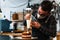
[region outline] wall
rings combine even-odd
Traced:
[[[2,13],[5,15],[8,20],[10,20],[10,14],[12,14],[14,12],[22,12],[25,7],[26,9],[27,4],[27,0],[21,0],[23,1],[17,0],[8,0],[10,1],[6,0],[1,0],[1,5]]]
[[[0,9],[1,7],[1,0],[0,1]]]
[[[1,0],[1,6],[2,12],[6,17],[9,21],[11,19],[10,16],[12,13],[17,12],[23,12],[23,9],[25,9],[28,3],[28,0],[21,0],[23,1],[17,0]],[[40,3],[42,0],[31,0],[30,4]],[[7,16],[7,14],[8,14],[8,15]]]

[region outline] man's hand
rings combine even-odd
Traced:
[[[31,26],[32,26],[36,28],[40,28],[41,26],[41,24],[35,21],[33,22],[31,22]]]
[[[41,26],[41,24],[36,21],[31,21],[30,25],[32,28],[32,26],[36,28],[40,28]],[[26,20],[30,20],[30,18],[31,14],[26,14],[25,17]]]
[[[26,20],[30,20],[30,18],[31,14],[26,14],[25,17]]]

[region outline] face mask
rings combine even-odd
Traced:
[[[37,18],[42,19],[43,19],[47,16],[43,15],[37,14]]]

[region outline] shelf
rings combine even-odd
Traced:
[[[10,20],[13,22],[23,22],[23,20]]]

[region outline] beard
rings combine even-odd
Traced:
[[[37,14],[37,18],[39,19],[43,19],[47,17],[44,15]]]

